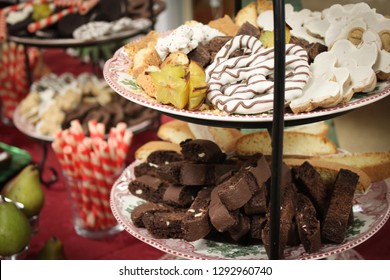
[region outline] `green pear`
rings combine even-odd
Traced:
[[[0,202],[0,256],[8,256],[13,255],[23,250],[29,243],[32,236],[32,229],[28,220],[24,213],[19,209],[18,209],[14,203],[10,202]]]
[[[2,191],[2,195],[9,198],[13,201],[22,203],[24,206],[23,211],[28,218],[32,217],[39,214],[44,204],[44,193],[41,184],[39,176],[39,172],[36,166],[32,164],[27,166],[9,182],[5,186]]]
[[[63,242],[62,244],[61,240],[54,236],[53,236],[49,239],[48,239],[43,247],[38,253],[36,256],[36,259],[41,260],[65,260],[66,258],[65,256]]]

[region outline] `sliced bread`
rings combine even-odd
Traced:
[[[312,156],[329,154],[333,154],[337,152],[336,145],[327,138],[323,136],[303,132],[293,131],[284,131],[284,137],[283,154],[291,156]],[[267,131],[259,131],[244,135],[237,140],[236,145],[236,153],[240,155],[251,155],[257,153],[261,153],[265,155],[271,155],[272,151],[271,144],[271,137]]]
[[[193,135],[186,122],[179,120],[172,120],[161,125],[157,131],[157,135],[161,140],[179,144],[184,141],[188,139],[195,139],[195,136]]]
[[[339,163],[343,164],[363,170],[370,178],[374,182],[381,181],[385,179],[390,177],[390,151],[385,152],[375,152],[353,153],[341,153],[330,155],[323,156],[319,157],[313,157],[313,159],[323,160],[329,162]]]

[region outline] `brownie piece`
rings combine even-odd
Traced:
[[[209,211],[209,215],[211,223],[218,232],[224,232],[238,223],[238,210],[234,211],[229,211],[226,207],[220,200],[218,193],[220,187],[217,186],[212,190],[211,195],[210,206]]]
[[[215,142],[209,140],[201,139],[188,139],[180,143],[181,148],[181,152],[186,160],[201,163],[221,163],[225,161],[226,155]]]
[[[241,35],[247,35],[252,36],[258,38],[259,38],[261,34],[260,33],[260,29],[257,27],[253,25],[247,21],[245,23],[241,25],[237,32],[236,36]]]
[[[180,211],[176,210],[173,212],[164,212],[146,213],[143,216],[142,221],[145,227],[153,237],[158,238],[170,238],[179,239],[183,238],[182,222],[186,214],[186,211]]]
[[[143,228],[144,226],[142,219],[145,214],[147,213],[164,212],[168,212],[173,210],[169,207],[160,203],[146,202],[134,208],[134,209],[131,213],[131,218],[133,222],[136,227]]]
[[[297,167],[292,167],[292,173],[298,189],[298,191],[306,195],[312,202],[317,212],[317,216],[321,221],[324,216],[327,208],[329,197],[328,189],[322,179],[321,176],[309,162],[305,161],[304,163]]]
[[[322,224],[321,236],[325,240],[336,243],[340,243],[343,242],[350,218],[351,209],[354,195],[359,178],[357,174],[349,170],[344,169],[340,169],[335,181],[333,190],[328,209]]]
[[[204,46],[200,44],[200,45],[188,54],[189,59],[196,62],[197,63],[203,68],[207,68],[205,67],[210,63],[211,59],[211,56],[208,50]]]
[[[178,185],[168,184],[168,186],[163,195],[163,202],[169,205],[176,207],[188,207],[194,200],[197,194],[199,189],[197,188]]]
[[[291,36],[290,40],[290,44],[295,44],[300,46],[304,49],[305,49],[308,54],[308,61],[310,65],[314,60],[317,55],[328,50],[327,46],[324,45],[317,42],[315,43],[310,43],[306,40],[301,38],[298,38],[294,36]]]
[[[205,44],[205,47],[210,54],[215,53],[216,53],[233,37],[229,36],[217,36]]]
[[[155,202],[160,202],[167,187],[160,178],[153,177],[149,175],[143,175],[130,182],[128,187],[130,192],[134,195],[148,201]]]
[[[211,197],[211,189],[201,189],[195,199],[189,208],[183,220],[183,230],[184,234],[183,239],[190,241],[194,241],[206,237],[210,232],[212,227],[210,222],[209,215],[209,209]]]
[[[321,235],[320,222],[317,218],[316,214],[316,210],[311,201],[308,197],[302,194],[297,194],[297,212],[295,218],[299,236],[300,240],[304,247],[306,252],[313,253],[319,250],[321,246]]]

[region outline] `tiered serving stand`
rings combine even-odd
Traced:
[[[131,101],[157,110],[166,115],[189,122],[212,126],[242,128],[268,128],[272,138],[272,167],[270,202],[270,259],[280,259],[279,251],[280,211],[280,191],[283,148],[283,136],[284,126],[297,125],[333,118],[352,110],[375,102],[390,95],[390,83],[380,83],[376,90],[369,94],[353,99],[349,103],[332,108],[317,110],[309,113],[291,114],[285,112],[284,98],[285,84],[285,19],[284,0],[273,0],[274,16],[275,64],[274,81],[275,87],[273,114],[266,114],[250,116],[234,115],[226,115],[222,116],[206,112],[192,112],[176,109],[171,106],[159,104],[153,99],[146,97],[138,87],[130,88],[124,84],[133,78],[127,74],[129,61],[123,49],[118,49],[113,58],[106,62],[103,73],[108,84],[119,94]],[[127,183],[134,178],[132,171],[133,167],[139,163],[135,162],[126,169],[113,187],[111,194],[111,207],[115,216],[130,234],[149,244],[166,252],[182,257],[193,259],[218,259],[222,258],[245,259],[262,259],[267,258],[263,247],[250,246],[246,248],[228,247],[231,245],[212,244],[205,240],[193,242],[186,242],[182,240],[162,240],[153,238],[146,230],[136,228],[132,223],[129,214],[133,208],[142,202],[127,191]],[[373,185],[371,189],[367,194],[355,196],[354,202],[358,218],[365,224],[365,228],[349,235],[344,243],[340,245],[325,245],[317,254],[306,254],[302,248],[288,248],[284,257],[295,259],[319,259],[345,251],[363,242],[370,237],[382,227],[389,217],[389,183],[381,182]],[[235,1],[237,10],[241,8],[241,1]],[[221,252],[231,251],[230,255]],[[253,248],[253,252],[248,253]]]
[[[156,20],[155,15],[155,11],[153,5],[153,0],[148,0],[150,9],[150,24],[142,29],[136,29],[134,28],[125,30],[95,39],[54,38],[46,38],[27,36],[20,36],[10,35],[7,40],[23,45],[24,47],[26,69],[30,69],[27,47],[36,47],[42,49],[57,48],[61,49],[81,47],[89,47],[116,42],[119,42],[128,39],[135,38],[136,36],[145,34],[154,29]],[[55,139],[51,136],[43,135],[37,132],[34,127],[25,122],[18,113],[18,108],[16,108],[13,118],[13,124],[24,134],[41,142],[42,146],[42,155],[40,163],[38,165],[40,172],[41,181],[45,186],[49,186],[56,182],[58,177],[57,171],[51,167],[47,167],[52,173],[51,178],[47,180],[42,176],[47,156],[48,149],[47,145]],[[149,120],[130,128],[135,133],[139,133],[156,125],[157,120]],[[32,82],[31,73],[28,71],[28,80],[31,85]]]

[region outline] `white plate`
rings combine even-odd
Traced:
[[[19,112],[19,108],[18,106],[15,110],[13,117],[13,122],[17,129],[26,135],[35,139],[50,142],[54,141],[54,136],[52,135],[45,135],[41,133],[39,133],[36,129],[36,127],[29,123],[24,119],[21,116]],[[142,131],[152,124],[154,120],[154,119],[150,120],[146,120],[130,127],[128,129],[135,133]]]
[[[257,259],[268,259],[263,245],[254,245],[246,246],[229,244],[202,239],[194,242],[189,242],[179,239],[157,239],[150,235],[146,229],[136,227],[131,220],[131,212],[137,206],[146,201],[134,196],[129,192],[128,187],[129,182],[134,179],[133,168],[141,162],[136,161],[127,167],[115,183],[111,191],[110,205],[113,213],[117,220],[131,235],[148,244],[167,253],[180,257],[190,259],[238,259],[242,260]],[[368,239],[372,236],[383,226],[390,216],[390,180],[374,183],[366,194],[355,195],[353,208],[354,214],[354,221],[353,226],[349,229],[344,242],[338,245],[327,244],[322,246],[321,250],[315,253],[311,254],[306,253],[302,245],[295,247],[287,247],[285,251],[285,259],[322,259],[348,250],[360,244]]]
[[[253,115],[220,115],[210,112],[181,110],[171,106],[157,103],[156,100],[146,95],[142,89],[131,75],[128,74],[128,69],[131,61],[125,52],[124,47],[116,51],[113,57],[105,63],[103,70],[104,77],[107,83],[120,95],[131,101],[157,110],[164,113],[179,117],[217,122],[243,123],[272,122],[272,114],[268,113]],[[353,98],[347,104],[339,105],[335,107],[324,109],[318,109],[311,112],[295,114],[289,113],[285,113],[285,121],[293,121],[318,118],[323,118],[328,116],[335,115],[370,104],[390,95],[390,81],[378,83],[374,91],[366,94],[355,94]]]

